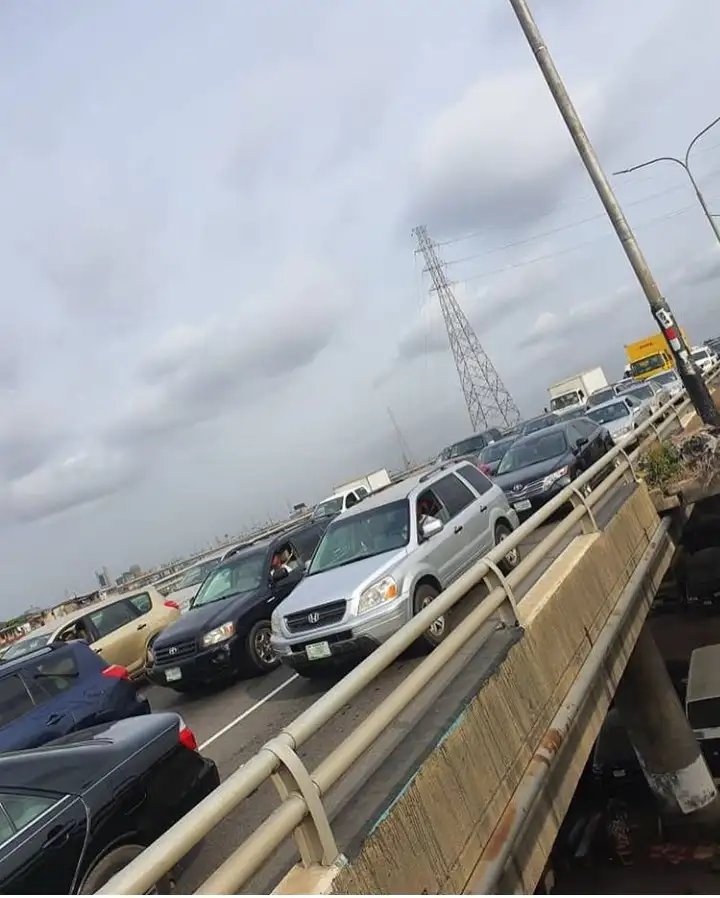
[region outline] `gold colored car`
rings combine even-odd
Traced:
[[[165,599],[154,587],[147,587],[140,592],[116,596],[75,611],[32,632],[9,647],[3,655],[2,661],[11,660],[55,642],[79,639],[84,641],[107,662],[126,668],[131,677],[143,674],[148,661],[148,651],[153,641],[162,630],[180,617],[180,609],[174,601]]]

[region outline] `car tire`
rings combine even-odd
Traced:
[[[270,644],[271,626],[270,621],[263,620],[255,623],[248,633],[246,640],[247,656],[252,667],[256,672],[263,673],[271,671],[279,666],[280,661]]]
[[[145,846],[135,845],[124,845],[113,849],[92,864],[90,868],[83,878],[78,890],[78,894],[93,894],[106,884],[112,877],[126,866],[142,852]],[[145,894],[167,894],[173,892],[175,884],[170,872],[155,883],[154,887]]]
[[[419,637],[418,644],[426,650],[433,649],[444,640],[448,632],[448,614],[443,614]],[[439,595],[439,591],[428,582],[417,587],[414,594],[413,605],[414,614],[419,613]]]
[[[502,572],[506,575],[516,568],[520,562],[520,551],[518,546],[507,554],[502,560],[499,565]],[[511,535],[512,531],[508,525],[500,521],[495,527],[495,546],[497,546]]]

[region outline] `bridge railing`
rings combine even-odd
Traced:
[[[99,890],[106,894],[138,894],[148,890],[221,821],[271,777],[279,790],[280,804],[198,889],[201,894],[235,894],[289,836],[294,834],[300,857],[305,865],[331,865],[340,856],[322,800],[328,792],[447,663],[502,608],[521,623],[516,594],[519,585],[536,572],[548,553],[579,525],[586,533],[598,529],[593,510],[621,479],[637,477],[635,467],[643,450],[684,424],[682,419],[692,408],[684,392],[671,400],[521,525],[510,536],[483,557],[427,606],[267,743],[221,785]],[[439,615],[446,613],[468,592],[485,581],[489,593],[329,755],[313,770],[308,771],[297,751],[416,640]],[[499,567],[504,557],[569,502],[573,509],[505,576]],[[593,488],[593,481],[609,467],[609,473]],[[709,381],[718,378],[720,365],[710,372]]]

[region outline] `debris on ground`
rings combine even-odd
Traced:
[[[682,433],[652,447],[641,457],[639,465],[642,476],[650,489],[659,510],[694,501],[720,493],[720,433],[715,429],[705,426],[689,434]]]

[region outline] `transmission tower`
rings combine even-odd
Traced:
[[[411,468],[413,464],[412,457],[408,445],[402,432],[399,427],[392,411],[390,407],[387,407],[387,412],[396,434],[400,449],[403,463],[405,470],[407,470]]]
[[[457,301],[445,273],[444,264],[438,255],[436,245],[429,236],[425,226],[418,226],[413,231],[431,277],[434,290],[438,296],[450,343],[472,426],[475,432],[493,426],[512,426],[520,420],[520,414],[516,404],[481,345],[473,328]]]

